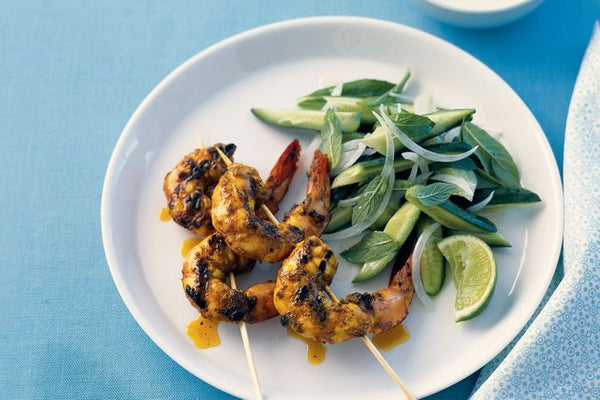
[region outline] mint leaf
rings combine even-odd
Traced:
[[[325,118],[321,129],[322,147],[329,160],[330,168],[333,169],[337,166],[340,158],[342,146],[342,128],[341,123],[333,109],[328,109],[325,115]]]
[[[354,97],[358,97],[362,98],[378,96],[382,95],[386,93],[395,86],[393,83],[385,81],[372,79],[362,79],[358,80],[343,83],[341,96]],[[305,97],[311,97],[330,96],[336,85],[314,91]]]
[[[399,249],[401,245],[390,236],[390,235],[380,231],[373,231],[363,237],[361,241],[341,253],[343,258],[350,262],[358,264],[390,257],[392,258]]]
[[[447,183],[435,183],[425,186],[421,186],[415,189],[413,193],[414,197],[420,201],[425,207],[433,207],[441,204],[450,198],[451,195],[455,193],[456,187],[455,185]]]
[[[410,71],[408,69],[402,78],[399,83],[390,88],[387,92],[376,97],[368,98],[362,101],[362,104],[369,107],[375,107],[381,104],[394,103],[399,101],[395,96],[399,95],[403,92],[406,85],[411,75]]]
[[[379,207],[384,198],[388,183],[388,179],[378,174],[366,187],[364,191],[359,198],[356,205],[353,207],[352,218],[352,225],[367,221],[371,216]]]
[[[519,187],[520,183],[519,171],[514,161],[504,146],[484,130],[466,120],[461,127],[461,135],[462,141],[473,146],[479,145],[479,147],[475,154],[481,162],[484,171],[495,178],[504,186]]]
[[[426,136],[436,124],[433,121],[425,116],[418,115],[404,112],[393,114],[390,118],[398,128],[415,141],[419,141],[421,136]]]

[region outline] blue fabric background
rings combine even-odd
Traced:
[[[111,1],[93,2],[66,1],[3,1],[0,5],[0,205],[1,260],[0,265],[0,398],[124,398],[226,399],[230,397],[188,374],[153,344],[131,317],[112,283],[102,248],[99,211],[102,182],[111,151],[125,123],[146,94],[175,67],[204,48],[234,34],[266,23],[312,15],[355,15],[381,18],[413,26],[444,38],[480,58],[509,83],[531,108],[546,132],[560,166],[567,109],[577,71],[595,19],[600,18],[600,2],[596,0],[561,1],[549,0],[531,15],[507,27],[483,31],[466,30],[442,24],[420,13],[410,2],[398,1],[215,1],[141,2]],[[429,399],[466,399],[476,379],[476,374]]]

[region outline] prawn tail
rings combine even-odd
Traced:
[[[403,292],[412,296],[414,289],[412,282],[412,254],[411,254],[401,268],[395,271],[390,280],[389,287],[392,288],[396,288]]]
[[[288,145],[279,158],[270,173],[268,178],[265,183],[265,186],[269,194],[269,198],[266,202],[267,207],[274,213],[278,210],[280,201],[282,200],[286,193],[297,168],[301,150],[301,146],[297,138]]]
[[[313,195],[326,196],[329,200],[330,188],[330,171],[327,157],[319,150],[315,150],[309,172],[309,177],[307,185],[307,195]]]

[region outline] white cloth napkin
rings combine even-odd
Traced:
[[[497,368],[473,395],[473,399],[600,399],[600,26],[596,23],[591,41],[586,52],[577,80],[572,98],[566,127],[564,173],[565,225],[563,253],[564,278],[539,315],[504,359],[496,360]],[[496,367],[493,361],[487,369]]]

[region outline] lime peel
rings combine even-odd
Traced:
[[[486,306],[494,290],[497,277],[497,269],[494,254],[488,245],[482,240],[472,235],[453,235],[438,242],[438,247],[449,263],[457,291],[455,306],[455,322],[469,320],[479,314]]]

